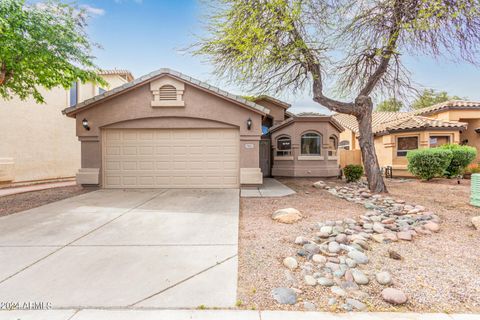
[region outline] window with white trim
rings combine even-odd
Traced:
[[[449,144],[450,142],[450,136],[430,136],[429,139],[429,144],[431,148],[441,146],[445,144]]]
[[[320,156],[321,154],[321,146],[322,140],[320,135],[314,132],[307,132],[301,136],[301,155],[304,156]]]
[[[276,143],[277,141],[276,150],[276,156],[278,157],[287,156],[291,156],[291,138],[288,136],[282,136],[278,138],[277,137]]]
[[[408,151],[418,149],[418,137],[416,136],[409,136],[405,137],[398,137],[397,140],[397,157],[404,157],[406,156]]]

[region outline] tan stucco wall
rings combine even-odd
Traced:
[[[286,109],[270,101],[263,99],[259,99],[261,100],[257,100],[254,102],[265,107],[269,109],[270,111],[269,116],[270,116],[274,119],[273,123],[275,124],[279,123],[285,120],[285,111]]]
[[[62,115],[61,111],[69,105],[69,91],[58,87],[51,90],[39,89],[45,100],[45,104],[38,104],[33,99],[21,100],[17,97],[10,100],[0,100],[0,171],[2,171],[2,159],[13,159],[14,165],[12,177],[14,181],[0,181],[0,186],[33,181],[37,182],[45,180],[69,178],[74,177],[80,166],[80,144],[75,135],[75,120]],[[91,83],[79,85],[79,101],[90,98],[98,93],[98,87]],[[105,80],[113,87],[120,84],[119,77],[115,76],[104,76]]]
[[[359,149],[358,142],[358,141],[354,132],[348,129],[346,129],[342,132],[341,132],[339,136],[340,138],[339,142],[343,141],[345,140],[349,142],[349,149],[352,150]]]
[[[240,168],[259,168],[259,141],[261,134],[261,127],[262,115],[258,113],[186,83],[183,97],[185,104],[179,107],[152,107],[151,103],[153,95],[148,83],[105,101],[93,107],[79,112],[76,116],[76,124],[77,134],[82,142],[82,168],[101,168],[101,128],[121,127],[130,128],[220,128],[231,127],[238,128],[240,133]],[[88,121],[91,129],[88,131],[83,128],[82,121],[85,117]],[[253,121],[251,130],[247,130],[247,122],[249,118]]]
[[[460,138],[460,142],[466,139],[468,140],[468,145],[475,147],[477,150],[477,161],[480,161],[480,134],[476,133],[475,130],[476,128],[480,128],[480,110],[446,110],[433,115],[428,115],[428,117],[436,118],[444,120],[465,122],[468,123],[467,129],[461,133]]]
[[[412,176],[407,170],[408,161],[406,157],[397,157],[397,137],[406,137],[413,136],[418,137],[419,145],[420,149],[430,147],[430,136],[449,136],[451,143],[459,143],[460,135],[458,131],[429,130],[431,131],[405,132],[375,137],[375,146],[378,159],[381,167],[392,166],[394,176]]]
[[[335,135],[338,139],[341,132],[327,121],[294,121],[288,125],[272,133],[272,144],[274,159],[272,169],[272,176],[320,177],[326,177],[337,176],[339,173],[339,168],[336,156],[328,157],[328,140],[331,135]],[[321,159],[309,160],[304,160],[300,153],[301,137],[305,132],[315,132],[322,135]],[[278,137],[288,135],[292,140],[292,155],[289,157],[276,157],[276,142]]]

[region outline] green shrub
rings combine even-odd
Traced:
[[[348,165],[344,167],[343,171],[347,182],[355,182],[359,180],[362,177],[363,173],[363,167],[360,165]]]
[[[436,176],[440,176],[444,175],[446,169],[449,165],[451,161],[453,156],[451,151],[447,149],[441,148],[432,148],[430,149],[423,149],[408,151],[407,155],[408,163],[408,171],[414,175],[424,180],[429,180]]]
[[[448,177],[453,177],[461,175],[467,167],[477,156],[477,152],[476,148],[469,146],[464,146],[456,144],[447,144],[440,147],[442,149],[450,150],[452,153],[452,159],[445,171],[445,175]]]

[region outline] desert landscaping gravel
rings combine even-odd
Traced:
[[[26,210],[71,197],[91,191],[91,189],[86,189],[79,186],[69,186],[67,187],[61,187],[29,192],[4,196],[0,197],[0,216],[3,216]]]
[[[480,209],[468,205],[469,191],[469,181],[462,181],[459,186],[455,180],[439,180],[427,183],[414,180],[393,180],[388,182],[390,197],[421,205],[438,216],[441,220],[439,233],[413,236],[413,241],[399,241],[387,243],[369,242],[370,250],[366,251],[368,258],[368,268],[362,265],[361,272],[354,275],[359,279],[365,281],[362,277],[367,276],[370,280],[368,284],[361,286],[365,296],[346,300],[357,307],[372,311],[464,312],[480,312],[480,231],[475,231],[470,222],[472,217],[480,214]],[[319,179],[282,179],[283,183],[295,190],[297,194],[282,198],[242,198],[241,205],[238,298],[242,308],[249,309],[315,310],[342,311],[331,291],[342,294],[341,288],[318,285],[312,286],[310,277],[302,277],[300,272],[291,272],[283,263],[285,257],[295,257],[301,264],[302,258],[297,255],[299,246],[292,245],[298,237],[318,233],[317,224],[330,220],[357,219],[367,211],[364,206],[341,199],[331,194],[327,190],[314,188],[312,184]],[[292,207],[300,211],[305,218],[293,224],[282,224],[270,219],[275,210]],[[278,304],[272,296],[272,289],[280,287],[290,287],[297,291],[298,301],[292,305]],[[397,306],[382,300],[382,291],[391,287],[404,293],[408,299],[406,303]],[[331,187],[342,185],[338,180],[323,180]],[[381,285],[375,279],[379,272],[384,281],[392,283]],[[374,230],[382,232],[380,225],[376,225]],[[392,294],[388,289],[383,295]],[[320,280],[328,284],[328,278]],[[332,244],[332,251],[338,249]]]

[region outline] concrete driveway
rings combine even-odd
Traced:
[[[0,302],[40,302],[51,303],[53,308],[112,307],[183,308],[195,308],[201,305],[209,307],[233,307],[236,301],[239,198],[239,190],[189,190],[172,189],[168,190],[101,190],[85,194],[12,215],[0,218]]]

